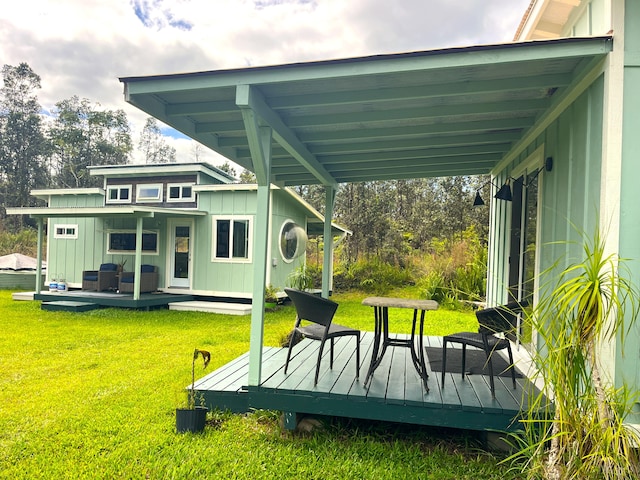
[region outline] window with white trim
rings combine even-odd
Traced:
[[[162,200],[163,184],[137,184],[136,199],[136,203],[145,202],[159,202]]]
[[[193,183],[183,184],[171,183],[167,185],[167,202],[177,202],[194,201]]]
[[[251,219],[247,217],[213,217],[213,244],[212,261],[239,261],[244,262],[251,261],[251,251],[250,247],[251,229]]]
[[[132,185],[114,185],[112,186],[108,186],[107,189],[106,203],[131,203],[131,195]]]
[[[136,230],[122,230],[120,231],[112,231],[108,232],[107,245],[107,254],[118,254],[135,253],[136,245]],[[158,255],[158,231],[144,231],[142,234],[142,253],[146,255]]]
[[[54,226],[54,238],[59,239],[78,239],[78,224],[58,224]]]

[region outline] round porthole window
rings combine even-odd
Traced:
[[[292,221],[288,220],[282,226],[280,237],[280,249],[282,257],[285,261],[290,262],[296,258],[304,254],[306,250],[307,236],[304,229]]]

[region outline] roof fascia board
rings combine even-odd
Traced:
[[[90,175],[119,176],[144,175],[155,175],[184,173],[203,173],[219,180],[228,181],[232,179],[225,174],[220,173],[204,163],[174,163],[176,164],[146,165],[125,165],[103,166],[89,166]]]
[[[572,84],[572,85],[562,92],[549,109],[545,112],[534,126],[522,137],[496,166],[491,172],[492,175],[496,175],[504,169],[554,121],[604,72],[605,68],[606,57],[597,57],[589,60],[575,76],[576,80]]]
[[[446,68],[480,66],[519,62],[525,60],[542,60],[608,53],[610,49],[607,44],[611,41],[609,36],[601,37],[578,37],[549,40],[466,47],[387,55],[285,65],[155,76],[139,77],[124,77],[119,80],[125,84],[125,96],[128,102],[137,94],[142,94],[246,85],[336,78],[416,71],[425,71]]]
[[[31,195],[38,198],[43,197],[55,196],[68,195],[104,195],[104,189],[95,187],[97,188],[80,188],[58,189],[36,189],[31,191]]]
[[[325,185],[337,186],[336,181],[317,160],[314,156],[285,124],[275,112],[269,108],[262,95],[255,86],[244,85],[237,86],[236,102],[240,108],[249,108],[258,115],[265,123],[271,127],[275,140]]]
[[[526,19],[523,19],[522,23],[516,36],[513,40],[517,41],[525,41],[531,38],[531,36],[540,19],[550,0],[532,0],[532,2],[526,13]]]
[[[59,208],[37,207],[11,208],[6,209],[7,215],[28,215],[34,218],[65,217],[103,217],[124,216],[148,218],[152,218],[158,215],[185,216],[202,216],[207,214],[205,212],[194,210],[159,208],[145,207],[128,206],[124,207],[81,207]]]

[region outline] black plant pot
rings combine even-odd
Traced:
[[[202,432],[205,426],[206,416],[208,408],[199,406],[194,409],[176,409],[176,429],[177,433],[193,432],[194,433]]]

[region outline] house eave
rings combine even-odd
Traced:
[[[33,218],[55,218],[78,217],[114,217],[123,216],[136,218],[140,217],[145,218],[150,218],[162,216],[205,216],[207,212],[195,210],[163,208],[136,206],[115,206],[111,207],[82,207],[60,208],[36,207],[6,208],[7,215],[28,215]]]

